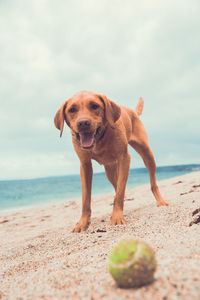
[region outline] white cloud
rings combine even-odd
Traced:
[[[1,156],[0,161],[0,167],[1,171],[0,180],[7,178],[11,179],[22,178],[26,178],[47,177],[53,174],[58,175],[75,174],[74,170],[77,170],[79,167],[79,163],[78,159],[73,153],[71,156],[69,152],[66,156],[66,153],[61,153],[40,153],[39,154],[31,153],[20,155],[11,154],[13,156],[5,155]]]

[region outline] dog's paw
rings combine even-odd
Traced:
[[[170,203],[166,201],[163,199],[157,202],[157,207],[164,206],[169,206],[170,204]]]
[[[90,219],[86,218],[81,218],[80,220],[76,225],[72,231],[73,233],[77,233],[86,231],[89,226],[90,222]]]
[[[121,214],[114,213],[116,214],[112,213],[114,214],[111,216],[110,224],[111,226],[118,225],[126,225],[126,222],[122,214],[120,213]]]

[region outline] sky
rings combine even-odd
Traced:
[[[200,82],[200,0],[186,0],[163,1],[157,0],[103,0],[99,1],[91,0],[22,0],[10,1],[0,0],[0,180],[53,176],[79,173],[79,160],[73,150],[69,128],[65,127],[61,140],[53,122],[54,115],[64,101],[78,91],[89,90],[103,94],[120,105],[128,106],[134,109],[141,95],[144,100],[144,110],[141,118],[148,134],[150,146],[154,154],[158,166],[196,163],[200,163]],[[143,160],[130,148],[132,168],[143,167]],[[103,172],[103,167],[94,162],[94,172]]]

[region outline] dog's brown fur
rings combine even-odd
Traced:
[[[56,113],[54,120],[56,128],[60,130],[61,137],[65,120],[71,129],[73,146],[80,160],[80,172],[82,188],[82,215],[72,232],[82,232],[86,230],[90,223],[91,211],[91,193],[92,177],[93,173],[91,160],[93,159],[104,166],[107,177],[115,189],[116,194],[110,224],[115,225],[126,224],[123,215],[123,211],[125,188],[129,173],[130,157],[128,150],[128,144],[134,148],[141,156],[148,170],[150,178],[151,188],[157,202],[157,206],[170,205],[162,197],[159,191],[156,181],[156,166],[154,158],[148,144],[147,134],[139,117],[143,109],[143,101],[141,97],[135,111],[129,108],[119,106],[102,95],[87,91],[83,91],[74,95],[73,97],[64,102],[60,109]]]

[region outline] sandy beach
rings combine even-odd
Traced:
[[[7,299],[151,299],[200,299],[200,223],[195,224],[198,214],[191,215],[196,209],[200,208],[200,171],[158,182],[163,197],[172,205],[168,207],[157,207],[148,184],[127,190],[126,195],[124,214],[128,226],[109,226],[110,214],[112,210],[113,195],[93,197],[92,204],[92,216],[90,228],[84,233],[75,234],[70,232],[79,219],[81,211],[81,200],[45,206],[24,209],[19,211],[5,213],[0,215],[0,299]],[[122,289],[118,288],[108,272],[108,256],[113,246],[119,241],[126,238],[132,238],[146,241],[155,250],[158,266],[154,283],[148,286],[136,289]]]

